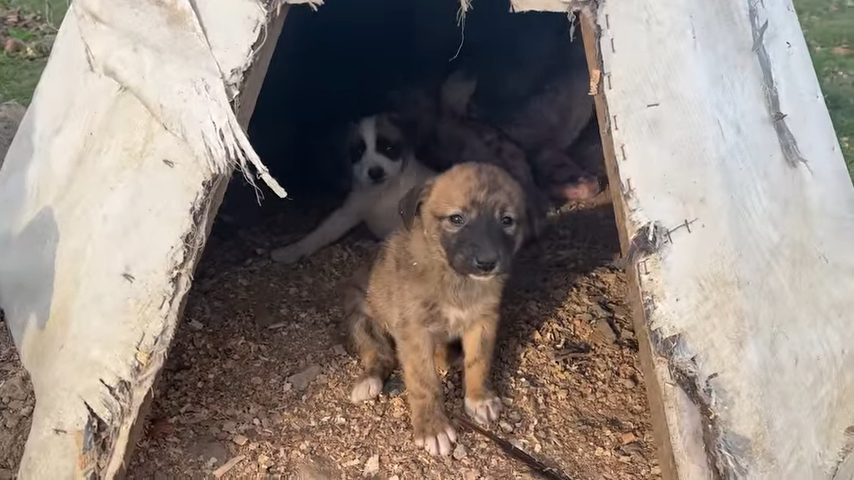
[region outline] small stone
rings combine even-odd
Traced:
[[[397,475],[392,475],[392,476],[387,479],[389,480],[400,480],[400,477]]]
[[[463,473],[463,479],[466,480],[477,480],[481,477],[480,476],[478,471],[473,469],[466,469]]]
[[[346,351],[343,345],[337,344],[333,346],[333,352],[337,355],[341,356],[345,356],[346,355]]]
[[[636,385],[637,385],[635,381],[629,378],[625,378],[627,379],[621,379],[621,383],[628,389],[632,389],[636,387]]]
[[[387,394],[391,397],[397,397],[401,395],[405,390],[405,385],[401,377],[397,374],[393,374],[385,383],[382,391]]]
[[[222,426],[222,430],[229,433],[236,433],[237,429],[237,425],[236,422],[232,421],[225,421]]]
[[[257,462],[259,466],[263,467],[267,467],[270,463],[270,459],[267,455],[261,454],[257,457]]]
[[[595,326],[596,330],[599,334],[603,343],[608,344],[614,344],[617,340],[617,336],[613,329],[607,320],[604,319],[600,319],[595,322]]]
[[[21,50],[25,47],[25,44],[21,41],[17,39],[13,38],[9,38],[5,40],[3,48],[6,54],[10,54],[15,53]]]
[[[189,326],[194,330],[199,331],[203,329],[204,328],[204,324],[203,324],[197,320],[193,319],[189,321]]]
[[[499,423],[499,427],[504,431],[507,433],[511,433],[514,429],[514,427],[509,423],[505,421],[500,421]]]
[[[254,385],[260,385],[263,383],[263,379],[259,377],[256,376],[251,378],[251,383]]]
[[[379,455],[375,454],[368,459],[365,463],[363,471],[363,476],[374,475],[379,472]]]
[[[514,410],[509,412],[507,416],[510,421],[514,423],[516,423],[520,422],[522,418],[519,412],[518,412]]]
[[[9,430],[16,428],[20,421],[20,417],[16,416],[10,416],[5,420],[5,424],[6,428],[11,429]]]
[[[4,398],[8,398],[12,400],[24,400],[27,396],[27,390],[24,385],[24,381],[21,376],[11,378],[0,384],[0,397]]]
[[[631,432],[627,432],[620,435],[621,444],[626,445],[633,442],[637,440],[636,436]]]
[[[288,381],[296,391],[301,391],[306,389],[312,380],[313,380],[321,373],[321,369],[319,365],[314,364],[300,372],[289,377]]]
[[[228,448],[213,437],[203,436],[197,438],[196,443],[190,446],[187,453],[191,456],[206,462],[210,461],[211,458],[216,458],[218,463],[220,463],[225,459],[229,458]]]
[[[239,446],[243,446],[244,445],[248,442],[248,438],[246,436],[242,435],[236,435],[232,440],[233,442]]]
[[[457,445],[453,451],[453,457],[457,460],[462,460],[467,454],[468,453],[466,448],[461,444],[457,444]]]

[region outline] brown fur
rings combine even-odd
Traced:
[[[405,224],[386,240],[369,273],[366,268],[355,274],[348,293],[346,311],[351,349],[358,353],[364,368],[364,374],[354,389],[352,399],[358,401],[375,397],[399,360],[403,370],[416,442],[432,453],[448,454],[455,435],[444,412],[441,384],[436,369],[444,364],[447,343],[460,339],[463,347],[466,408],[477,421],[487,422],[497,419],[500,403],[488,385],[503,286],[509,273],[509,261],[522,245],[527,226],[524,189],[505,171],[493,165],[470,163],[455,166],[418,190],[414,190],[401,206]],[[465,240],[478,231],[474,225],[484,225],[486,240],[474,237],[473,242],[500,243],[505,247],[504,258],[491,276],[477,278],[466,272],[454,242],[454,234]],[[455,227],[448,219],[456,212],[463,212],[471,221],[471,230]],[[498,222],[509,215],[518,220],[511,226]],[[495,237],[496,225],[503,234]]]

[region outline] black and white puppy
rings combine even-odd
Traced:
[[[293,263],[336,241],[357,225],[364,222],[375,237],[383,239],[400,224],[399,202],[412,188],[435,176],[435,172],[422,164],[416,159],[413,151],[404,140],[403,134],[385,114],[361,118],[351,129],[347,142],[347,153],[352,163],[353,175],[352,188],[343,205],[332,213],[314,230],[301,240],[273,251],[271,255],[276,262]]]

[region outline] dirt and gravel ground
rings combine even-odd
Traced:
[[[0,313],[0,480],[14,478],[16,473],[30,427],[35,400],[30,381],[28,376],[22,367],[7,327]]]
[[[358,233],[292,267],[268,261],[268,250],[308,229],[320,213],[295,201],[256,215],[233,215],[230,227],[221,220],[205,253],[189,303],[146,424],[147,431],[129,463],[129,478],[248,478],[269,477],[280,478],[487,479],[532,478],[529,469],[500,450],[486,438],[460,426],[461,437],[452,457],[433,459],[412,444],[403,384],[394,377],[379,400],[362,405],[349,404],[349,391],[359,370],[356,360],[344,354],[337,321],[341,315],[339,284],[376,245]],[[495,380],[506,407],[493,431],[573,479],[659,478],[636,344],[624,298],[625,278],[608,264],[619,254],[612,210],[605,194],[597,202],[556,216],[542,247],[526,250],[519,260],[516,275],[507,292],[502,339],[495,368]],[[462,415],[460,372],[454,369],[445,377],[447,409]]]
[[[183,323],[178,332],[141,439],[129,463],[129,478],[275,478],[492,479],[531,478],[530,470],[482,436],[459,425],[460,441],[451,458],[435,459],[413,446],[402,382],[395,376],[378,401],[359,406],[348,403],[349,391],[359,371],[357,361],[344,353],[338,322],[341,313],[339,285],[377,245],[360,231],[292,267],[270,262],[268,250],[298,237],[329,210],[330,205],[271,200],[258,210],[245,189],[227,199],[196,276]],[[624,297],[625,278],[609,264],[619,253],[611,205],[605,193],[592,203],[556,214],[541,245],[523,251],[506,296],[502,332],[495,369],[495,382],[506,408],[492,431],[573,479],[661,478],[652,444],[647,404],[637,357],[637,347]],[[34,403],[32,389],[3,323],[0,342],[0,478],[14,478],[29,429]],[[454,368],[446,377],[447,409],[462,415],[460,371]]]

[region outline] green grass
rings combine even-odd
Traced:
[[[842,149],[849,171],[854,177],[854,0],[793,0],[808,43],[813,61]]]
[[[854,177],[854,41],[854,0],[794,0],[801,24],[804,30],[818,77],[850,172]],[[10,37],[27,44],[38,45],[39,41],[50,41],[50,35],[59,25],[67,9],[67,0],[0,0],[0,42]],[[46,50],[26,55],[4,53],[0,48],[0,101],[15,100],[25,105],[29,103],[34,89],[46,61]],[[15,26],[1,26],[4,14],[12,11],[39,14],[39,19],[23,27]]]
[[[67,0],[0,0],[0,102],[13,100],[25,105],[29,104],[34,89],[45,66],[50,42],[67,9]],[[20,41],[23,51],[9,54],[4,51],[4,43],[9,39]],[[7,25],[6,16],[13,13],[19,13],[23,20],[17,24]],[[27,17],[35,14],[37,17]]]

